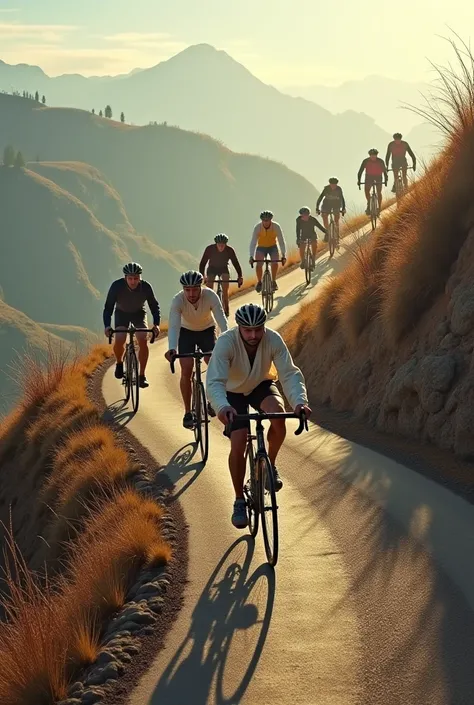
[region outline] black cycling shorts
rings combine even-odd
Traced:
[[[270,380],[264,380],[248,395],[241,393],[227,392],[227,398],[229,405],[233,407],[239,414],[245,414],[249,413],[249,405],[253,407],[255,410],[260,411],[260,406],[264,399],[270,396],[277,397],[284,411],[284,402],[278,389],[274,381]],[[231,428],[231,432],[237,430],[250,427],[250,421],[233,421]],[[227,435],[226,430],[223,435]]]
[[[409,166],[408,165],[406,157],[392,157],[392,169],[399,169],[405,167]]]
[[[137,328],[147,328],[147,318],[145,310],[140,310],[137,312],[126,312],[116,308],[114,317],[115,323],[115,328],[123,327],[128,329],[129,325],[132,324]]]
[[[179,336],[178,347],[178,353],[194,353],[196,344],[202,352],[207,352],[213,350],[216,338],[215,331],[215,326],[213,326],[201,331],[195,331],[181,327]]]
[[[229,275],[230,274],[229,269],[228,267],[220,268],[221,269],[218,268],[208,267],[207,272],[207,276],[210,277],[216,277],[225,274]]]
[[[339,200],[332,200],[324,199],[319,210],[323,213],[327,213],[328,214],[332,212],[337,214],[341,210],[342,202]]]
[[[381,184],[383,180],[383,176],[366,175],[365,180],[366,187],[367,186],[372,186],[372,184]]]
[[[311,242],[317,242],[317,235],[315,231],[313,230],[312,232],[306,233],[300,233],[300,234],[297,239],[298,246],[302,243],[308,240]]]

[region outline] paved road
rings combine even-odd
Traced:
[[[474,701],[474,622],[472,612],[474,600],[474,510],[470,505],[428,480],[386,458],[314,426],[300,438],[292,435],[297,422],[288,421],[288,434],[279,465],[286,485],[279,495],[281,541],[279,562],[275,572],[266,565],[261,536],[254,542],[230,524],[233,496],[227,467],[228,443],[217,420],[211,421],[209,462],[204,470],[193,456],[192,434],[181,426],[182,413],[177,376],[172,376],[163,357],[167,341],[155,344],[148,371],[151,386],[143,395],[136,419],[120,409],[121,390],[111,371],[104,378],[104,395],[119,417],[162,464],[174,482],[190,528],[189,581],[182,610],[157,657],[129,700],[130,705],[297,705],[471,705]],[[298,270],[281,279],[271,326],[278,327],[296,313],[302,300],[315,294],[324,278],[343,265],[349,256],[345,246],[332,262],[325,254],[318,260],[316,284],[308,291],[302,284],[303,272]],[[242,300],[258,300],[251,293]]]

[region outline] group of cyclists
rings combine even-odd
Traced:
[[[172,362],[177,354],[193,353],[196,348],[213,354],[204,358],[208,366],[206,380],[209,415],[217,417],[230,432],[229,468],[235,492],[232,521],[235,528],[244,528],[249,524],[243,489],[245,473],[245,449],[249,423],[234,420],[235,415],[248,413],[249,405],[267,413],[284,412],[284,402],[275,381],[279,379],[285,395],[296,414],[310,416],[307,391],[301,370],[295,366],[288,348],[280,335],[266,326],[266,313],[263,307],[252,303],[242,305],[235,314],[235,326],[229,328],[229,261],[234,265],[240,287],[243,282],[242,268],[226,234],[220,232],[203,252],[198,271],[192,270],[183,273],[180,278],[181,289],[172,299],[169,316],[167,361]],[[123,360],[127,328],[132,324],[136,328],[147,328],[145,302],[149,306],[153,319],[153,331],[156,337],[160,331],[161,311],[151,284],[143,279],[141,265],[131,261],[123,267],[123,276],[111,285],[104,305],[103,318],[106,337],[110,336],[112,316],[115,309],[115,377],[122,380],[124,372]],[[326,235],[329,215],[333,211],[336,226],[345,210],[344,194],[336,178],[331,178],[319,196],[316,206],[317,215],[322,214],[324,226],[312,215],[308,207],[302,207],[296,220],[296,237],[302,258],[305,241],[310,239],[315,256],[317,247],[316,227]],[[251,264],[256,263],[256,291],[260,293],[263,261],[268,254],[271,260],[277,259],[280,250],[282,265],[286,260],[286,243],[281,226],[273,220],[273,212],[264,210],[253,230],[249,252]],[[387,166],[391,156],[394,173],[401,169],[406,180],[406,151],[411,155],[415,169],[417,159],[398,132],[388,147],[385,164],[375,149],[369,150],[369,158],[362,162],[358,175],[358,184],[365,169],[366,196],[373,182],[381,186],[383,176],[387,184]],[[192,376],[194,361],[192,357],[179,359],[181,367],[180,389],[184,407],[183,427],[192,430],[195,422],[192,410]],[[274,472],[276,491],[280,490],[283,483],[276,465],[277,456],[286,435],[285,419],[272,419],[268,434],[268,453]],[[148,357],[147,333],[137,331],[140,387],[149,387],[146,372]],[[217,275],[222,278],[223,303],[213,289]],[[278,264],[272,263],[273,289],[277,290],[276,276]]]

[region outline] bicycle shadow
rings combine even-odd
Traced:
[[[169,502],[174,502],[196,481],[203,469],[204,465],[201,460],[193,462],[192,461],[199,447],[196,442],[189,442],[178,450],[170,459],[166,465],[161,466],[159,475],[166,474],[171,482],[175,490],[169,499]],[[191,473],[193,473],[185,483],[177,489],[176,488],[179,481]]]
[[[112,422],[117,424],[122,427],[126,426],[132,420],[135,415],[134,409],[128,408],[128,404],[123,398],[108,405],[103,414],[104,421]]]
[[[187,702],[199,705],[214,702],[218,705],[232,705],[241,702],[254,675],[265,644],[270,625],[275,597],[275,573],[267,563],[260,565],[249,577],[249,571],[254,551],[254,541],[248,536],[244,536],[234,542],[217,564],[199,598],[193,612],[188,633],[164,670],[150,700],[150,705],[182,705]],[[245,643],[240,646],[239,653],[249,653],[249,659],[240,676],[236,674],[237,664],[242,662],[242,658],[229,658],[230,649],[241,631],[246,631]],[[238,555],[244,543],[246,547],[244,556]],[[252,640],[253,628],[257,632]]]

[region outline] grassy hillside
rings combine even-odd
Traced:
[[[68,698],[68,689],[88,666],[96,660],[107,637],[105,629],[111,618],[120,613],[142,568],[152,571],[151,575],[158,576],[171,557],[171,550],[162,533],[165,510],[155,501],[151,492],[146,496],[140,489],[144,474],[103,421],[99,411],[86,394],[89,380],[96,367],[111,353],[107,346],[95,347],[87,357],[66,361],[59,355],[51,355],[45,367],[30,366],[24,381],[24,395],[18,407],[0,425],[0,534],[3,550],[0,560],[3,575],[0,597],[0,702],[4,705],[51,705]]]
[[[314,400],[342,411],[351,411],[359,418],[384,430],[422,439],[450,450],[465,458],[474,459],[474,419],[472,411],[474,398],[474,210],[473,205],[474,115],[471,96],[474,89],[473,62],[467,67],[462,65],[462,81],[451,74],[443,85],[443,111],[433,113],[433,120],[446,133],[447,145],[443,153],[404,199],[401,206],[384,223],[378,234],[367,245],[356,248],[352,265],[330,280],[320,296],[302,310],[302,314],[285,331],[297,360],[305,372]]]
[[[285,229],[293,231],[296,210],[304,203],[314,206],[318,193],[309,182],[280,164],[261,158],[232,152],[211,138],[167,126],[132,127],[79,110],[42,107],[30,100],[0,94],[0,132],[5,143],[11,143],[21,149],[27,159],[46,161],[81,161],[96,167],[120,196],[130,221],[137,231],[147,234],[159,246],[167,250],[185,250],[197,257],[216,232],[227,231],[244,255],[253,226],[262,208],[271,208]]]

